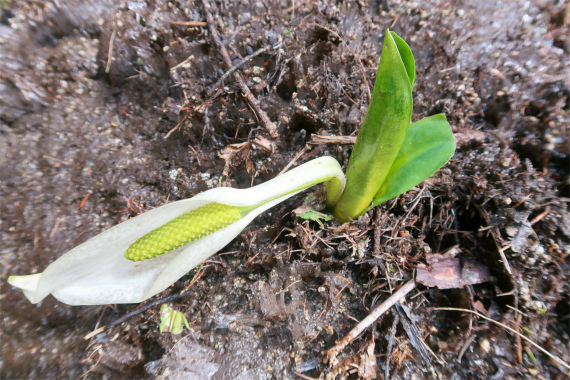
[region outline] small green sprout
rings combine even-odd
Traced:
[[[527,347],[525,350],[525,351],[529,357],[535,367],[536,369],[537,367],[537,362],[535,357],[531,350]]]
[[[160,311],[160,322],[159,329],[160,333],[167,332],[177,335],[181,333],[185,325],[186,329],[190,329],[189,324],[186,318],[183,313],[176,310],[165,304],[162,304]]]
[[[332,218],[326,214],[320,212],[311,206],[310,202],[314,195],[315,194],[311,194],[306,197],[304,204],[300,207],[294,210],[294,213],[301,218],[307,220],[312,220],[317,222],[321,228],[325,228],[321,220],[321,219],[325,221],[330,221]]]
[[[298,216],[306,220],[312,220],[317,222],[321,228],[325,228],[321,220],[328,221],[330,221],[332,218],[323,213],[320,212],[311,207],[309,211],[299,214]]]

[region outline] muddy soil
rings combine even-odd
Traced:
[[[227,69],[207,27],[173,25],[170,21],[206,21],[201,1],[4,1],[0,1],[0,87],[1,237],[1,378],[86,378],[241,379],[380,378],[407,379],[564,378],[564,368],[537,349],[486,320],[463,313],[430,309],[438,306],[473,309],[524,333],[551,353],[570,363],[568,259],[570,253],[569,180],[569,6],[562,1],[291,1],[211,2],[210,12],[234,63],[260,49],[269,47],[240,68],[245,81],[279,131],[273,140],[245,99],[232,76],[216,84]],[[414,120],[444,111],[458,139],[457,153],[443,169],[411,191],[341,228],[335,220],[320,225],[296,217],[291,210],[303,204],[306,194],[299,195],[258,217],[245,231],[197,273],[193,271],[152,300],[178,293],[196,279],[186,294],[170,302],[187,316],[191,327],[178,336],[158,333],[158,304],[87,340],[85,335],[136,309],[136,304],[73,308],[49,298],[34,306],[5,282],[9,275],[40,272],[63,253],[112,226],[149,209],[219,186],[248,187],[274,177],[296,157],[295,166],[317,156],[330,155],[346,166],[351,145],[309,145],[312,135],[355,136],[366,110],[384,35],[388,26],[409,42],[417,63]],[[431,252],[484,263],[492,275],[491,281],[458,289],[441,290],[419,286],[405,300],[409,323],[392,326],[398,312],[391,310],[342,352],[338,366],[323,363],[323,351],[330,348],[396,288],[408,280]],[[410,322],[432,352],[426,355],[409,336]]]

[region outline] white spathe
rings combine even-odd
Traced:
[[[199,194],[192,198],[167,204],[128,220],[103,232],[68,252],[48,266],[44,272],[25,276],[11,276],[7,281],[12,285],[21,289],[30,302],[38,303],[51,293],[57,300],[70,305],[94,305],[141,302],[164,290],[203,261],[231,242],[255,217],[268,209],[313,185],[329,180],[338,181],[342,193],[345,177],[337,161],[330,157],[322,157],[311,161],[269,181],[249,189],[215,188]],[[211,202],[215,202],[240,207],[263,204],[243,215],[239,221],[176,250],[152,259],[135,262],[126,259],[124,255],[128,247],[139,238],[180,215]]]

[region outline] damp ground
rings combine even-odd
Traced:
[[[569,7],[563,1],[429,2],[425,1],[289,2],[254,1],[210,3],[215,24],[234,64],[258,50],[266,49],[240,68],[246,84],[277,128],[279,137],[272,138],[232,77],[219,81],[227,69],[207,27],[178,25],[171,22],[206,21],[202,3],[165,1],[25,2],[1,1],[0,38],[1,286],[1,378],[83,378],[246,379],[371,378],[371,373],[396,379],[451,378],[562,379],[565,369],[532,346],[490,322],[464,313],[432,310],[440,306],[473,309],[518,330],[556,356],[570,363],[568,262],[570,236],[569,197]],[[291,210],[303,205],[307,194],[298,195],[258,217],[240,236],[197,271],[192,271],[155,299],[188,291],[169,303],[187,316],[191,328],[176,336],[158,333],[160,303],[87,340],[85,335],[136,310],[137,304],[71,308],[50,297],[34,306],[5,282],[9,275],[40,272],[61,254],[112,226],[149,209],[219,186],[246,188],[273,178],[293,160],[293,166],[327,154],[346,166],[352,145],[314,144],[315,136],[355,136],[367,108],[384,34],[388,27],[409,42],[417,64],[413,120],[445,112],[458,141],[457,153],[443,169],[412,190],[343,227],[333,220],[323,225],[298,218]],[[323,363],[323,351],[330,348],[396,288],[408,280],[431,252],[485,264],[491,276],[489,282],[446,290],[418,286],[405,300],[408,322],[391,326],[401,311],[391,310],[341,353],[336,367]],[[432,355],[418,347],[418,338],[426,343]]]

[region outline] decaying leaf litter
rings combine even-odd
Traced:
[[[499,376],[556,378],[563,376],[560,368],[534,347],[483,319],[450,311],[431,311],[431,306],[472,309],[519,331],[567,362],[568,322],[567,262],[569,233],[567,172],[568,164],[568,45],[564,3],[427,4],[423,3],[289,4],[250,3],[230,6],[211,3],[214,21],[235,64],[254,51],[279,45],[242,66],[241,75],[267,115],[277,126],[280,137],[272,139],[230,76],[211,98],[204,95],[227,69],[206,27],[175,26],[167,21],[206,21],[202,3],[109,4],[98,5],[13,4],[2,10],[2,64],[3,177],[2,188],[3,280],[12,270],[37,271],[66,250],[129,216],[222,183],[242,188],[274,177],[295,158],[295,165],[328,153],[346,164],[350,145],[306,145],[316,135],[354,136],[364,114],[379,54],[382,31],[389,26],[410,43],[418,65],[414,120],[439,112],[446,112],[461,144],[452,162],[424,184],[346,227],[327,222],[322,230],[317,223],[296,218],[290,211],[304,204],[304,194],[258,219],[232,245],[204,265],[198,280],[173,304],[189,318],[190,331],[182,338],[158,334],[159,304],[86,342],[83,336],[131,311],[136,307],[71,308],[48,299],[36,309],[3,283],[2,375],[6,377],[119,377],[181,377],[190,370],[186,363],[193,358],[204,378],[282,378],[331,376],[368,377],[373,371],[397,378],[410,376],[473,377]],[[397,310],[392,310],[342,352],[340,365],[331,369],[322,363],[323,351],[330,348],[412,274],[431,252],[487,265],[493,280],[482,284],[447,290],[419,287],[406,297],[410,318],[434,354],[427,365],[402,322],[391,332]],[[249,143],[226,163],[218,154],[232,145]],[[191,273],[169,291],[176,295],[196,278]],[[372,331],[378,368],[370,366]],[[393,341],[389,359],[384,356]]]

